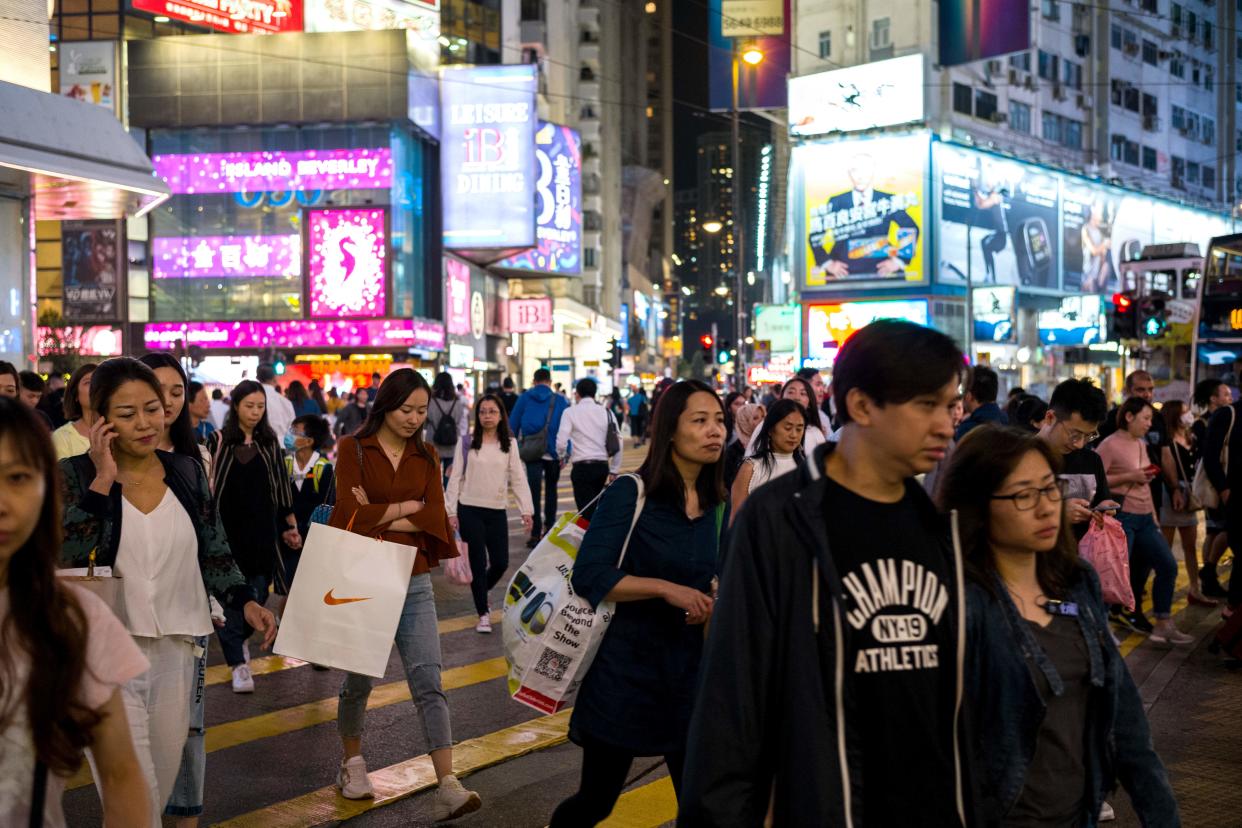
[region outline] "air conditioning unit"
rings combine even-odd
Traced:
[[[1174,56],[1174,52],[1165,50],[1158,51],[1158,59],[1161,61],[1165,61],[1169,60]]]
[[[1124,43],[1123,49],[1126,54],[1133,56],[1138,54],[1140,50],[1139,44],[1135,43]]]
[[[1002,64],[1000,60],[988,60],[985,66],[985,71],[988,77],[1000,75],[1002,71]]]
[[[1053,96],[1057,101],[1066,101],[1068,96],[1063,84],[1058,82],[1053,84]]]
[[[1090,36],[1086,34],[1077,34],[1074,39],[1075,53],[1080,57],[1086,57],[1090,50]]]
[[[1020,82],[1020,72],[1015,68],[1010,68],[1008,71],[1008,81],[1010,85],[1018,85]]]
[[[1173,23],[1171,29],[1170,36],[1174,38],[1181,38],[1184,33],[1181,24]]]
[[[1028,90],[1033,91],[1036,89],[1035,78],[1029,73],[1025,75],[1023,83],[1024,87]]]
[[[1077,106],[1081,109],[1088,110],[1092,109],[1094,105],[1094,101],[1092,95],[1079,94],[1077,97]]]
[[[1000,124],[1008,122],[1009,118],[1008,113],[994,112],[990,119],[994,123]]]

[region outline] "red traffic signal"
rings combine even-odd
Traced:
[[[1128,293],[1117,293],[1113,295],[1112,301],[1117,312],[1126,313],[1133,307],[1133,299]]]
[[[699,339],[700,343],[704,350],[709,350],[713,347],[714,341],[713,337],[709,334],[702,334]]]

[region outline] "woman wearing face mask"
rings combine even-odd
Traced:
[[[90,389],[90,378],[97,366],[93,363],[88,363],[79,367],[71,376],[66,388],[64,400],[64,411],[67,422],[52,433],[52,440],[58,460],[88,452],[90,447],[89,433],[96,415],[89,409]]]
[[[1104,464],[1109,486],[1114,495],[1123,495],[1122,507],[1117,516],[1125,530],[1130,554],[1130,578],[1136,604],[1133,612],[1119,611],[1115,617],[1119,623],[1160,643],[1191,644],[1194,639],[1176,629],[1171,617],[1171,606],[1178,566],[1156,522],[1150,482],[1161,470],[1149,462],[1145,438],[1156,413],[1150,403],[1140,397],[1131,397],[1120,406],[1117,413],[1117,430],[1103,441],[1096,450]],[[1152,592],[1152,605],[1157,620],[1154,627],[1143,613],[1141,603],[1148,577],[1154,569],[1155,575]]]
[[[489,394],[480,398],[475,407],[474,435],[462,437],[455,454],[446,499],[446,509],[453,531],[459,531],[468,546],[473,580],[471,587],[476,611],[479,617],[476,632],[483,634],[492,633],[488,593],[503,577],[509,564],[507,503],[509,491],[516,497],[523,526],[529,535],[532,525],[533,505],[524,467],[510,433],[502,401],[498,396]]]
[[[816,448],[827,441],[828,435],[821,426],[818,409],[815,405],[815,395],[810,382],[804,378],[796,376],[790,379],[781,389],[780,400],[791,400],[801,405],[807,412],[807,424],[803,438],[803,452],[806,457],[812,457]],[[747,456],[754,455],[757,433],[752,436],[747,449]]]
[[[282,580],[278,545],[281,541],[294,550],[301,549],[301,540],[292,506],[292,493],[281,447],[268,423],[264,387],[256,381],[245,380],[232,390],[230,407],[222,429],[209,437],[207,447],[212,460],[214,485],[213,495],[235,559],[262,604],[266,601],[273,578]],[[217,634],[231,674],[234,693],[254,692],[254,679],[249,669],[246,642],[254,631],[241,614],[225,607],[225,625]]]
[[[477,793],[466,790],[452,773],[452,740],[449,710],[441,682],[441,651],[430,571],[441,560],[459,555],[452,538],[440,478],[440,454],[422,438],[432,394],[425,378],[411,368],[395,370],[384,379],[370,413],[355,436],[341,438],[337,458],[337,501],[330,524],[337,528],[416,547],[417,554],[395,640],[438,782],[433,808],[434,821],[453,819],[480,809],[481,800]],[[353,800],[375,797],[361,752],[367,702],[373,682],[370,677],[347,673],[340,695],[337,724],[344,750],[337,781],[343,797]]]
[[[86,567],[93,556],[97,566],[110,566],[122,577],[128,629],[152,668],[126,683],[123,694],[128,721],[150,793],[150,825],[156,825],[173,788],[189,726],[191,691],[196,661],[194,639],[211,634],[208,592],[264,633],[264,646],[270,646],[276,635],[275,618],[255,601],[257,596],[235,565],[211,499],[207,479],[200,465],[188,457],[158,450],[165,423],[164,392],[153,370],[135,359],[119,358],[104,361],[92,376],[91,405],[99,416],[92,428],[92,451],[60,462],[65,491],[63,563],[69,567]]]
[[[297,416],[284,440],[286,469],[291,482],[294,514],[299,535],[304,539],[309,531],[311,515],[318,506],[325,503],[330,493],[334,491],[334,469],[326,454],[331,436],[327,421],[319,414]],[[295,577],[301,551],[282,543],[281,551],[284,577],[277,585],[277,593],[286,597]]]
[[[1187,405],[1179,400],[1165,402],[1159,414],[1165,421],[1166,433],[1170,435],[1170,445],[1162,448],[1163,470],[1168,487],[1160,509],[1160,526],[1166,542],[1171,549],[1176,535],[1180,537],[1189,585],[1187,597],[1189,603],[1205,606],[1216,606],[1218,602],[1206,598],[1201,591],[1197,551],[1199,515],[1188,508],[1194,471],[1200,455],[1193,434],[1194,417]]]
[[[617,602],[614,618],[577,695],[568,737],[584,749],[579,792],[560,804],[550,820],[551,828],[586,828],[606,819],[616,804],[635,756],[665,756],[675,792],[680,786],[689,724],[704,641],[703,625],[709,620],[713,608],[712,589],[724,520],[725,497],[721,459],[725,434],[722,401],[705,383],[689,380],[668,387],[655,409],[650,452],[638,472],[646,499],[635,525],[638,485],[629,475],[605,489],[580,548],[572,575],[572,589],[596,607],[604,600]],[[621,566],[617,563],[628,535],[629,540]]]
[[[972,741],[984,825],[1023,828],[1095,825],[1106,794],[1121,782],[1143,825],[1176,828],[1181,822],[1165,770],[1155,752],[1139,693],[1111,636],[1097,576],[1081,559],[1064,515],[1058,459],[1043,440],[1014,430],[988,426],[974,430],[959,444],[940,490],[940,505],[958,519],[968,580],[965,671],[967,702],[982,738]]]
[[[726,490],[730,491],[746,456],[746,451],[756,429],[763,421],[766,415],[766,409],[761,404],[746,403],[739,408],[734,418],[734,439],[728,443],[723,460],[725,468],[724,479]]]
[[[775,404],[767,415],[755,439],[753,455],[744,462],[733,484],[731,493],[732,511],[730,521],[737,515],[751,492],[771,480],[784,474],[794,471],[805,458],[802,449],[804,433],[809,427],[809,415],[804,407],[790,399],[782,399]]]

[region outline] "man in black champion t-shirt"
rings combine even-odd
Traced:
[[[1088,447],[1096,438],[1107,411],[1107,401],[1102,391],[1086,379],[1070,379],[1061,383],[1055,388],[1049,403],[1049,409],[1038,434],[1063,460],[1063,468],[1059,476],[1066,484],[1065,510],[1076,538],[1082,540],[1095,517],[1104,511],[1113,511],[1120,506],[1112,497],[1102,459]]]
[[[753,492],[735,522],[705,651],[681,792],[680,826],[748,826],[762,824],[770,806],[777,825],[927,826],[963,826],[973,808],[959,698],[964,604],[948,523],[913,479],[941,461],[953,436],[951,410],[958,397],[964,363],[959,349],[942,333],[906,322],[886,320],[865,327],[847,340],[834,366],[833,393],[841,428],[839,442],[822,446],[801,472],[782,476]]]

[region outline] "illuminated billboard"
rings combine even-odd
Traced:
[[[769,341],[771,354],[799,353],[801,346],[801,308],[797,305],[757,305],[755,311],[755,340]]]
[[[210,349],[253,350],[267,348],[411,348],[430,351],[443,351],[445,344],[445,331],[441,322],[416,318],[412,319],[242,321],[149,323],[144,326],[144,344],[148,349],[169,350],[181,343]]]
[[[841,283],[879,281],[902,284],[920,283],[926,280],[923,259],[928,138],[922,134],[799,146],[793,150],[794,190],[801,203],[803,283],[806,288],[821,288]]]
[[[806,308],[806,354],[809,359],[831,362],[840,348],[851,335],[872,322],[882,319],[898,319],[926,326],[930,323],[927,299],[914,299],[808,304]]]
[[[939,0],[939,65],[947,67],[1031,49],[1030,21],[1032,12],[1029,0]]]
[[[383,316],[386,310],[387,254],[386,211],[382,208],[347,208],[339,209],[310,210],[305,213],[308,238],[308,263],[310,315],[318,318]]]
[[[512,333],[550,333],[554,332],[553,301],[550,297],[510,299],[508,305],[509,326]]]
[[[449,334],[463,336],[471,334],[471,310],[470,306],[471,274],[469,266],[458,260],[445,257],[444,262],[445,288],[445,314],[446,326]]]
[[[1106,341],[1106,318],[1102,299],[1097,296],[1077,295],[1062,298],[1058,308],[1050,311],[1040,311],[1037,316],[1038,337],[1041,343],[1053,345],[1086,345]]]
[[[152,238],[152,276],[156,279],[181,278],[296,277],[301,275],[301,236],[295,234],[283,235],[164,237]]]
[[[1012,287],[975,287],[973,291],[973,339],[978,343],[989,342],[1004,343],[1016,341],[1015,307],[1016,289]]]
[[[924,118],[923,55],[912,55],[792,78],[788,82],[788,110],[791,135],[801,137],[819,135],[831,132],[847,132],[920,121]]]
[[[582,165],[581,140],[578,132],[568,127],[541,122],[535,136],[535,156],[537,164],[537,176],[535,181],[536,211],[536,247],[496,263],[501,267],[564,275],[578,275],[581,271],[582,225]]]
[[[225,33],[250,34],[265,34],[302,31],[303,27],[302,0],[130,0],[132,8]]]
[[[289,191],[379,189],[392,188],[393,167],[390,147],[312,150],[284,152],[274,151],[154,155],[151,160],[156,174],[165,180],[173,194],[196,194]]]
[[[304,31],[309,32],[331,32],[404,29],[413,33],[421,40],[434,40],[440,36],[440,0],[304,0]]]
[[[443,242],[445,247],[474,250],[533,247],[536,242],[534,192],[537,65],[530,64],[441,68],[441,105],[441,196],[443,208]]]

